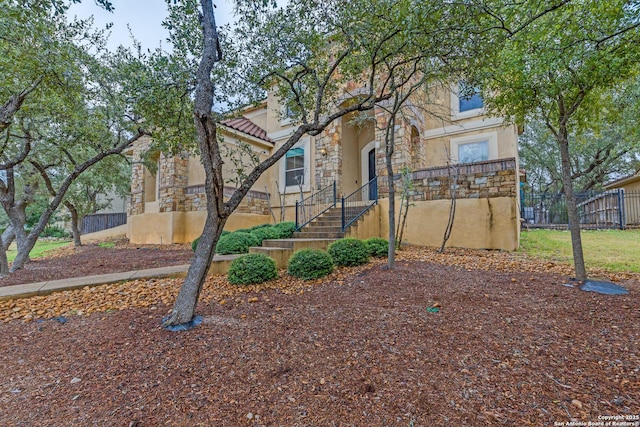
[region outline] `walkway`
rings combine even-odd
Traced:
[[[113,283],[142,279],[169,277],[179,277],[185,275],[189,267],[188,263],[187,265],[183,265],[171,266],[133,271],[106,274],[71,278],[41,282],[16,285],[0,287],[0,300],[29,297],[39,295],[44,295],[61,291],[82,288],[86,286],[95,286]],[[209,269],[209,274],[222,274],[226,272],[231,261],[240,255],[225,255],[227,256],[216,255]]]

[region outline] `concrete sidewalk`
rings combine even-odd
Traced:
[[[82,288],[86,286],[94,286],[133,280],[168,277],[178,277],[186,275],[189,265],[183,265],[171,266],[133,271],[106,274],[71,278],[41,282],[0,287],[0,300],[5,300],[17,298],[22,298],[39,295],[44,295],[60,291]],[[216,255],[211,263],[208,274],[225,274],[228,270],[230,263],[241,255],[226,255],[224,256]]]

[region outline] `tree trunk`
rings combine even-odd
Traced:
[[[205,172],[205,190],[207,198],[207,216],[204,229],[196,249],[195,255],[178,295],[170,316],[163,321],[164,327],[185,324],[192,320],[200,293],[204,283],[209,266],[214,254],[216,245],[228,217],[224,204],[224,183],[222,175],[222,160],[216,137],[216,123],[212,115],[214,88],[210,77],[214,64],[221,59],[221,55],[213,8],[211,0],[200,0],[202,10],[201,23],[204,39],[203,53],[197,74],[194,108],[194,119],[202,162]]]
[[[386,131],[385,140],[385,157],[388,181],[389,201],[389,208],[388,212],[389,216],[389,239],[388,260],[387,265],[389,269],[393,269],[395,266],[395,250],[396,246],[395,225],[395,189],[394,176],[392,162],[392,156],[394,152],[395,120],[395,113],[391,113]]]
[[[9,248],[15,237],[15,234],[12,226],[8,226],[6,230],[2,234],[0,244],[0,276],[3,276],[9,273],[9,265],[7,257],[7,251]]]
[[[566,126],[560,126],[558,134],[559,138],[558,142],[560,147],[562,171],[562,178],[566,200],[569,226],[571,237],[576,280],[583,281],[587,279],[586,269],[584,259],[581,238],[581,232],[576,200],[571,177],[571,170],[568,140],[568,132]]]
[[[69,202],[64,202],[65,206],[69,211],[71,215],[71,226],[74,244],[75,247],[79,247],[82,246],[81,238],[81,234],[79,224],[80,218],[79,220],[79,215],[77,210],[73,204]]]

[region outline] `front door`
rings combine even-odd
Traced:
[[[370,182],[374,179],[376,175],[376,171],[375,166],[376,166],[375,157],[375,148],[368,151],[368,181]],[[378,183],[374,182],[369,185],[369,200],[377,200],[377,184]]]

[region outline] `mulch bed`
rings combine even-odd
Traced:
[[[189,332],[172,333],[159,328],[160,318],[168,311],[180,281],[167,279],[111,285],[0,304],[0,312],[9,310],[36,321],[11,321],[0,324],[0,425],[245,426],[552,426],[557,423],[602,421],[603,417],[622,416],[633,422],[640,413],[640,282],[637,275],[620,275],[630,295],[606,296],[566,287],[568,267],[518,258],[513,254],[479,251],[454,251],[442,257],[427,249],[404,250],[395,270],[384,270],[381,262],[354,269],[341,269],[323,281],[301,282],[285,277],[259,287],[233,288],[221,277],[209,278],[198,310],[205,322]],[[87,316],[54,317],[72,312],[73,303],[100,307]]]
[[[189,263],[193,255],[189,245],[139,245],[129,244],[127,240],[115,240],[115,247],[103,247],[96,243],[91,243],[75,248],[71,245],[60,250],[56,250],[53,255],[34,259],[26,265],[24,269],[0,278],[0,287],[28,283],[33,283],[52,280],[111,273],[132,271],[144,269],[185,264]]]

